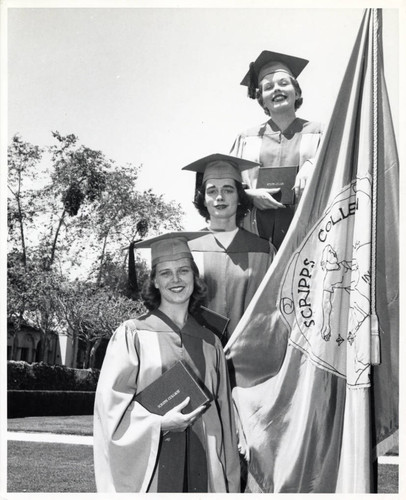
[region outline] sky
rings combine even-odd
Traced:
[[[8,86],[7,141],[17,132],[26,140],[40,146],[53,144],[51,131],[57,130],[62,134],[74,133],[84,145],[101,151],[116,162],[142,165],[138,188],[152,188],[155,192],[180,203],[186,212],[185,229],[199,229],[205,224],[192,205],[194,178],[193,173],[180,171],[182,167],[200,157],[217,152],[228,153],[237,134],[247,128],[265,121],[266,117],[257,103],[247,97],[246,90],[240,83],[251,61],[263,50],[272,50],[302,57],[310,61],[299,78],[305,100],[297,115],[310,120],[328,123],[362,18],[364,8],[337,7],[334,3],[324,2],[329,8],[263,8],[264,2],[233,2],[231,7],[208,8],[194,7],[160,7],[145,8],[145,3],[120,2],[118,8],[112,8],[113,3],[73,2],[74,8],[66,8],[67,3],[9,2],[7,11]],[[396,131],[399,127],[399,11],[396,2],[388,2],[383,10],[383,31],[385,71]]]

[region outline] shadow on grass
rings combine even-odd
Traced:
[[[74,416],[58,416],[36,417],[29,417],[8,419],[7,424],[8,431],[19,432],[43,432],[61,434],[67,434],[91,436],[93,431],[93,415],[76,415]]]
[[[93,448],[89,446],[60,444],[44,443],[20,442],[9,441],[8,446],[8,492],[49,492],[92,493],[96,492],[93,465]]]

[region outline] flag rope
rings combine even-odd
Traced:
[[[372,25],[372,45],[373,51],[372,55],[373,73],[372,91],[373,99],[373,142],[372,187],[372,222],[371,226],[372,230],[371,235],[371,363],[374,365],[380,364],[379,328],[378,319],[376,311],[376,264],[377,244],[376,240],[377,224],[377,187],[378,165],[378,33],[379,27],[378,8],[372,9],[373,20]]]

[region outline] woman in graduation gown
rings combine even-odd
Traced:
[[[94,422],[94,460],[97,492],[240,492],[240,471],[235,428],[226,363],[220,341],[210,330],[199,325],[193,317],[193,311],[198,308],[205,290],[187,244],[188,235],[172,233],[137,245],[151,247],[152,259],[151,277],[144,295],[146,305],[150,308],[150,312],[138,318],[125,321],[116,331],[109,342],[96,391]],[[150,412],[134,400],[135,396],[178,361],[182,360],[204,385],[211,395],[211,402],[191,412],[187,411],[188,398],[163,416]]]
[[[274,250],[268,241],[238,226],[251,204],[243,188],[241,173],[256,166],[253,162],[228,155],[216,153],[200,159],[188,165],[182,169],[196,172],[200,177],[197,186],[194,204],[207,223],[206,235],[189,241],[189,245],[201,275],[208,286],[207,303],[209,308],[229,318],[228,328],[221,341],[225,346],[259,286],[273,258]]]
[[[250,69],[240,84],[248,86],[248,96],[257,100],[265,112],[270,117],[268,121],[245,131],[238,135],[231,150],[230,154],[257,162],[259,166],[243,173],[243,179],[247,188],[246,192],[252,199],[254,208],[244,222],[244,227],[253,232],[271,240],[275,247],[279,248],[285,236],[294,215],[295,209],[308,179],[312,172],[315,157],[320,143],[322,132],[321,124],[296,117],[296,112],[303,102],[302,91],[296,79],[307,64],[308,60],[270,51],[263,51],[256,60],[250,64]],[[294,167],[297,173],[292,182],[296,199],[290,204],[285,205],[278,200],[278,188],[268,189],[257,184],[259,172],[262,167]]]

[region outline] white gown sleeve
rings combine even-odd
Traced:
[[[117,329],[110,340],[101,371],[96,392],[94,418],[94,462],[97,492],[147,492],[157,459],[161,432],[161,417],[149,412],[139,404],[132,401],[133,397],[136,392],[139,369],[139,356],[136,348],[137,330],[126,322]]]

